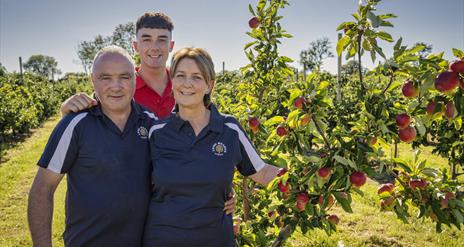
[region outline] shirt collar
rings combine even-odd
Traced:
[[[137,116],[137,118],[145,118],[146,116],[146,114],[144,114],[143,110],[140,105],[136,104],[134,100],[132,98],[131,103],[131,112],[129,116],[130,117],[134,116],[133,115]],[[101,108],[101,105],[99,101],[98,100],[98,105],[94,106],[89,109],[89,113],[95,116],[103,116],[104,114]]]
[[[222,133],[224,128],[224,118],[218,111],[216,107],[212,104],[211,104],[209,108],[211,113],[210,114],[210,119],[208,124],[206,128],[208,128],[213,131],[218,133]],[[178,131],[189,121],[186,121],[180,118],[176,113],[177,112],[173,112],[170,117],[170,121],[169,126],[171,126],[174,130]]]
[[[140,69],[140,67],[137,67],[135,68],[136,72],[136,90],[137,90],[146,86],[147,86],[146,82],[143,79],[138,73]],[[169,70],[167,69],[166,68],[166,72],[168,79],[168,80],[166,88],[163,92],[163,95],[160,95],[161,97],[170,95],[172,90],[172,82]],[[167,95],[164,95],[165,94]]]

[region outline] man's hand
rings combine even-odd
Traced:
[[[96,100],[84,93],[81,93],[74,95],[69,98],[62,103],[60,110],[62,116],[64,116],[70,113],[71,112],[78,112],[96,105],[98,104]]]
[[[232,190],[229,194],[229,201],[228,199],[225,203],[224,211],[228,214],[234,213],[236,208],[236,197],[235,192],[232,188]]]

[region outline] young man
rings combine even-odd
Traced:
[[[28,217],[33,244],[38,247],[51,245],[51,232],[54,192],[64,175],[67,174],[66,223],[64,241],[66,246],[141,246],[144,224],[151,191],[150,178],[150,166],[148,132],[153,120],[146,111],[132,100],[136,88],[134,64],[126,51],[119,47],[112,46],[102,49],[96,56],[92,70],[92,82],[98,102],[97,106],[81,112],[66,115],[55,128],[38,163],[39,168],[29,194]]]
[[[136,69],[137,73],[136,78],[136,89],[134,99],[138,103],[155,113],[158,118],[164,118],[168,116],[174,107],[175,103],[172,93],[172,82],[166,64],[168,57],[174,46],[174,42],[172,39],[173,24],[169,17],[162,13],[146,13],[137,19],[136,26],[136,39],[133,43],[133,47],[140,57],[140,67]],[[85,94],[79,94],[71,97],[62,104],[61,111],[62,115],[66,115],[70,112],[78,112],[88,108],[96,104],[95,100]]]

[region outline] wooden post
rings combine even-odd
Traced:
[[[336,94],[337,94],[336,98],[338,103],[342,102],[341,101],[341,72],[342,58],[342,54],[339,55],[341,56],[338,56],[337,76],[337,81]],[[338,33],[338,39],[339,41],[342,37],[342,34],[340,33]]]
[[[24,83],[23,72],[23,68],[22,59],[23,58],[19,57],[19,61],[20,73],[20,85],[23,85]]]
[[[225,63],[223,60],[222,65],[222,72],[224,75],[225,71]]]

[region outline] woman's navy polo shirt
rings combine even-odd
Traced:
[[[172,229],[183,229],[200,230],[195,238],[202,232],[200,229],[223,226],[227,220],[227,234],[232,235],[232,224],[231,215],[224,215],[224,204],[230,191],[235,168],[242,174],[246,176],[251,175],[263,168],[265,164],[256,151],[238,121],[233,117],[220,114],[215,106],[211,106],[210,123],[196,136],[191,125],[174,114],[164,120],[157,120],[150,130],[150,150],[153,168],[152,179],[154,187],[145,233],[145,241],[152,236],[159,238],[156,232],[150,230],[159,229],[160,226]],[[221,236],[202,236],[206,239],[213,239],[218,242]],[[186,239],[186,246],[196,246],[191,239]]]
[[[65,246],[141,246],[143,233],[151,192],[150,176],[151,172],[151,165],[149,153],[148,130],[152,125],[154,115],[132,101],[132,109],[123,132],[104,114],[99,106],[77,113],[72,113],[63,118],[55,128],[37,165],[54,172],[67,174],[66,217],[66,226],[64,234]]]

